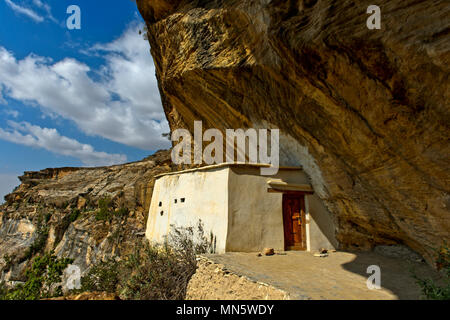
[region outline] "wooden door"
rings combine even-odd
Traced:
[[[283,194],[283,216],[284,230],[285,246],[285,250],[306,250],[306,238],[305,211],[305,202],[304,195],[300,194]]]

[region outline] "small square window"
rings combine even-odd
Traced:
[[[163,206],[162,205],[162,202],[159,202],[159,207]]]
[[[174,203],[177,203],[177,199],[174,199]]]
[[[182,198],[180,199],[183,204],[185,202],[185,198]]]
[[[164,212],[162,211],[161,211],[160,214],[162,217]]]

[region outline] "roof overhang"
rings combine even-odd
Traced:
[[[269,186],[268,192],[294,193],[312,194],[315,192],[314,191],[311,185],[307,184],[291,184],[286,182],[279,179],[272,179],[274,180],[269,180],[267,183]]]

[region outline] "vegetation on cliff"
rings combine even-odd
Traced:
[[[437,282],[431,279],[421,278],[416,275],[413,270],[413,275],[421,288],[422,292],[424,298],[434,300],[450,300],[450,249],[445,242],[438,251],[437,249],[437,253],[436,268],[440,271],[441,275],[441,281]]]
[[[166,242],[161,245],[149,244],[147,240],[138,243],[133,253],[119,260],[112,260],[102,261],[91,267],[82,279],[80,292],[102,291],[118,295],[121,299],[144,300],[180,300],[185,298],[188,282],[197,269],[197,254],[210,253],[213,249],[213,243],[205,235],[200,221],[196,231],[192,228],[173,228]]]
[[[46,169],[39,172],[26,172],[21,178],[21,185],[6,197],[6,203],[0,206],[0,282],[11,283],[24,283],[27,279],[24,273],[32,266],[32,257],[45,255],[53,250],[56,256],[74,259],[74,264],[80,267],[82,274],[91,264],[111,258],[125,256],[132,252],[135,244],[141,240],[145,231],[146,219],[152,192],[154,175],[173,170],[169,151],[160,151],[142,161],[109,167],[87,168],[70,168]]]
[[[73,259],[55,257],[53,251],[42,256],[37,256],[34,258],[30,268],[26,270],[25,275],[26,281],[11,288],[9,288],[2,282],[0,282],[0,300],[36,300],[54,297],[62,295],[61,279],[63,272],[70,263],[73,262]]]

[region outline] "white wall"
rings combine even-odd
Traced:
[[[329,250],[337,248],[337,241],[335,237],[335,225],[332,216],[323,204],[319,197],[316,194],[306,196],[306,208],[307,218],[309,218],[309,225],[307,229],[309,229],[309,243],[308,250],[313,251],[317,251],[323,248]]]
[[[284,250],[284,244],[283,221],[281,209],[282,205],[282,193],[267,193],[268,186],[267,180],[275,177],[260,176],[258,168],[242,168],[234,167],[230,170],[229,177],[229,205],[228,236],[226,250],[229,251],[257,252],[267,247],[277,250]]]
[[[211,230],[217,239],[216,246],[217,253],[225,252],[228,215],[228,195],[227,190],[228,172],[227,168],[221,168],[204,171],[196,171],[164,176],[156,180],[152,197],[147,225],[146,236],[150,241],[162,242],[165,235],[169,234],[171,224],[178,226],[196,226],[200,218],[204,225],[207,236]],[[181,198],[185,199],[184,203],[181,202]],[[159,202],[163,203],[159,208]],[[177,203],[173,202],[177,198]],[[163,210],[163,215],[159,214]]]

